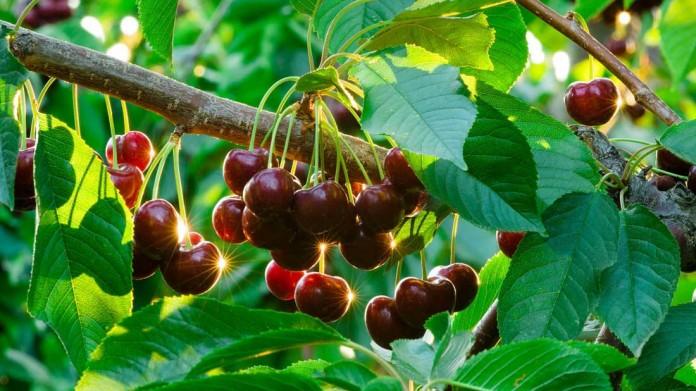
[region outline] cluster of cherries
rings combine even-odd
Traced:
[[[24,20],[27,26],[33,28],[37,28],[44,25],[56,23],[67,19],[71,17],[73,12],[68,4],[68,0],[43,0],[33,7]],[[30,2],[28,0],[22,3],[22,9]]]

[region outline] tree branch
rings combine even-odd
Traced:
[[[681,122],[681,118],[626,66],[592,35],[584,30],[574,19],[563,17],[544,4],[537,0],[515,0],[521,5],[529,10],[555,29],[569,38],[596,59],[625,84],[635,97],[636,101],[652,112],[665,123],[669,125]]]
[[[500,339],[497,318],[498,311],[497,310],[498,302],[497,298],[479,321],[474,329],[473,334],[474,341],[471,348],[467,353],[467,357],[471,357],[481,352],[489,349],[495,346]]]
[[[123,62],[95,51],[52,38],[21,28],[10,44],[10,49],[15,56],[27,69],[125,100],[156,113],[192,134],[208,135],[242,145],[248,144],[257,108],[221,98],[135,65]],[[314,142],[313,124],[304,119],[298,118],[290,132],[291,138],[288,153],[290,159],[308,162],[311,158]],[[365,167],[372,180],[379,181],[379,174],[369,144],[356,137],[342,135],[343,139],[355,151],[356,155]],[[337,161],[335,145],[331,137],[324,137],[322,142],[328,171],[332,172]],[[272,127],[275,117],[274,113],[262,111],[256,139],[257,146]],[[361,173],[353,157],[344,147],[342,151],[351,179],[363,182]],[[281,154],[289,124],[284,120],[276,135],[281,142],[276,143],[275,154]],[[380,164],[386,154],[386,149],[377,147]],[[0,26],[12,28],[10,24],[0,20]]]

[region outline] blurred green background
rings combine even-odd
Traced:
[[[302,74],[308,70],[305,40],[307,18],[294,12],[287,0],[235,0],[198,57],[191,58],[198,36],[206,29],[220,2],[208,0],[181,0],[174,38],[174,64],[167,64],[147,47],[138,26],[135,0],[70,1],[75,14],[68,21],[39,28],[42,33],[101,51],[167,75],[223,97],[256,105],[272,82],[285,76]],[[30,277],[34,213],[17,214],[0,207],[0,329],[0,389],[71,389],[78,375],[69,363],[58,339],[44,323],[31,318],[26,312],[26,296]],[[221,175],[222,160],[232,144],[203,136],[185,136],[183,153],[184,184],[192,229],[217,243],[231,261],[231,269],[208,295],[227,302],[253,307],[292,310],[294,305],[278,301],[267,292],[262,276],[270,254],[247,245],[231,246],[218,240],[212,229],[210,218],[214,204],[228,192]],[[696,76],[693,71],[681,84],[673,84],[659,54],[655,25],[660,16],[659,8],[636,9],[625,14],[614,5],[589,23],[592,32],[605,42],[610,39],[628,39],[630,52],[621,57],[669,103],[686,118],[696,118]],[[528,66],[512,93],[563,121],[568,120],[563,104],[563,95],[569,82],[590,78],[589,62],[586,55],[540,21],[525,13],[530,31],[527,36],[530,52]],[[359,297],[348,316],[335,325],[344,335],[363,344],[370,344],[362,319],[364,305],[376,294],[393,294],[395,269],[392,264],[372,272],[356,271],[334,251],[328,271],[345,276]],[[81,89],[79,103],[83,138],[97,151],[102,153],[110,132],[103,96]],[[457,260],[480,268],[497,250],[494,234],[461,221],[457,237]],[[649,112],[638,117],[636,107],[630,107],[631,96],[623,91],[624,107],[616,118],[604,128],[614,137],[628,137],[651,140],[663,129]],[[163,119],[129,104],[131,127],[146,132],[157,146],[163,146],[173,126]],[[48,95],[41,110],[73,125],[70,85],[57,81]],[[135,310],[160,297],[174,294],[157,275],[150,280],[135,282]],[[447,219],[426,251],[429,267],[448,262],[451,219]],[[323,347],[311,353],[308,349],[269,357],[267,364],[281,365],[315,353],[326,359],[351,357],[352,351]],[[18,1],[0,0],[0,18],[7,21],[16,20]],[[168,166],[160,194],[172,201],[176,199],[172,170]],[[689,301],[696,281],[683,278],[675,302]],[[418,256],[409,255],[402,275],[420,275]],[[569,0],[548,0],[549,4],[562,13],[574,6]],[[113,99],[118,131],[123,129],[120,103]],[[47,79],[33,73],[32,81],[39,90]],[[284,90],[273,94],[269,108],[277,104]],[[604,70],[595,61],[594,74],[598,77]],[[621,146],[630,151],[635,146],[627,144]]]

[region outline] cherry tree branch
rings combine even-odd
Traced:
[[[573,18],[565,18],[538,0],[516,0],[518,4],[526,8],[552,27],[573,41],[600,62],[611,72],[624,83],[627,88],[632,92],[638,102],[653,113],[665,123],[669,125],[681,122],[681,118],[626,66],[602,44],[588,32],[584,31],[581,25]]]
[[[123,62],[93,50],[52,38],[25,29],[21,29],[10,41],[10,49],[19,62],[29,70],[79,85],[132,103],[158,114],[191,134],[206,135],[226,140],[239,145],[245,145],[249,142],[257,108],[215,96],[139,66]],[[289,134],[291,138],[287,155],[290,159],[308,162],[311,158],[314,142],[313,122],[299,116],[288,133],[288,122],[284,119],[277,133],[276,154],[282,154],[285,138]],[[351,178],[362,182],[363,177],[355,160],[345,146],[351,147],[373,181],[379,181],[378,169],[369,144],[358,138],[342,134],[344,144],[341,150]],[[322,144],[327,170],[333,172],[337,160],[335,144],[332,137],[324,137]],[[257,146],[272,129],[275,118],[275,113],[262,111],[256,138]],[[382,161],[386,153],[386,149],[377,146],[378,157]],[[12,24],[0,21],[2,27],[13,28]]]

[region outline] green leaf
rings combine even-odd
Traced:
[[[479,289],[473,302],[464,310],[458,313],[454,316],[453,329],[458,331],[463,330],[472,330],[483,316],[494,301],[497,298],[506,275],[510,266],[510,259],[500,252],[488,260],[479,273],[479,278],[480,284]]]
[[[538,177],[537,186],[537,195],[544,208],[551,204],[563,195],[574,192],[594,192],[594,185],[600,180],[598,170],[590,149],[581,141],[562,123],[531,107],[522,101],[509,95],[496,90],[484,83],[478,82],[476,86],[477,101],[484,101],[508,118],[526,137],[533,154]]]
[[[580,389],[593,390],[612,390],[608,377],[598,365],[589,357],[581,352],[558,341],[546,339],[539,339],[500,346],[477,355],[465,363],[460,369],[455,380],[460,383],[460,388],[465,385],[477,390],[550,390]]]
[[[613,0],[578,0],[575,7],[575,12],[581,15],[584,19],[588,20],[599,14],[603,10],[612,3]]]
[[[696,0],[671,0],[663,4],[662,11],[662,17],[658,27],[661,39],[661,43],[659,46],[663,55],[671,72],[674,82],[679,82],[692,70],[696,67],[696,42],[693,38],[696,34],[696,15],[693,11],[696,7]]]
[[[178,4],[178,0],[137,0],[138,12],[144,35],[154,52],[169,62],[172,60],[173,38],[174,26]]]
[[[340,361],[326,367],[324,370],[324,375],[320,377],[321,380],[348,390],[352,389],[359,390],[366,386],[369,382],[377,377],[372,371],[360,363],[353,361]]]
[[[232,390],[259,391],[320,391],[321,389],[317,381],[309,377],[293,373],[282,373],[265,372],[261,373],[226,374],[199,379],[182,381],[156,388],[163,391],[218,390],[223,391]]]
[[[679,246],[667,227],[651,212],[643,206],[638,205],[620,213],[620,225],[617,263],[603,273],[602,280],[602,290],[597,312],[607,326],[636,356],[640,355],[643,346],[658,328],[666,316],[680,274],[680,253]]]
[[[481,10],[481,9],[510,1],[511,0],[416,0],[407,10],[397,16],[397,20],[412,18],[428,17],[457,14],[465,14]]]
[[[388,377],[380,377],[369,382],[361,391],[399,391],[403,390],[402,385],[396,378]]]
[[[430,380],[447,378],[446,379],[454,377],[455,373],[464,363],[467,359],[467,353],[470,349],[473,342],[472,335],[467,332],[455,332],[450,326],[443,339],[439,341],[431,371]]]
[[[696,386],[696,368],[692,362],[686,365],[676,372],[674,378],[679,381],[688,385],[692,386]]]
[[[488,70],[466,67],[461,70],[463,73],[474,77],[478,80],[484,82],[501,91],[508,91],[517,80],[526,67],[528,55],[526,35],[527,30],[519,8],[515,3],[506,3],[493,7],[482,9],[487,18],[489,26],[495,30],[495,40],[488,53],[494,69]]]
[[[594,308],[598,297],[598,284],[601,271],[616,263],[619,219],[617,208],[607,195],[600,193],[581,194],[575,193],[564,196],[544,212],[544,221],[548,234],[548,239],[536,233],[528,233],[521,243],[512,260],[511,265],[502,287],[498,307],[498,318],[501,337],[505,343],[542,337],[550,337],[565,340],[574,338],[580,333],[587,317]]]
[[[313,15],[318,0],[290,0],[290,4],[299,12],[308,15]]]
[[[633,3],[637,0],[625,0],[623,1],[624,7],[624,9],[627,9],[633,5]]]
[[[696,162],[696,120],[691,120],[669,127],[660,138],[660,143],[666,147],[669,150],[684,160],[691,162]]]
[[[123,204],[101,160],[72,129],[49,115],[41,118],[41,129],[35,155],[35,176],[37,191],[38,219],[32,275],[27,307],[32,315],[47,322],[56,332],[65,347],[72,362],[78,370],[82,370],[90,354],[111,327],[130,313],[132,304],[132,273],[131,266],[132,218],[130,212]]]
[[[12,31],[8,26],[0,26],[0,78],[4,84],[16,87],[19,87],[22,83],[28,79],[28,72],[16,59],[9,51],[7,35]],[[10,93],[9,95],[5,95],[3,90],[2,102],[7,103],[12,103],[12,99],[6,99],[9,97],[14,97],[14,93]],[[6,107],[4,107],[2,112],[11,113],[11,111],[5,111]]]
[[[400,255],[405,255],[425,248],[432,240],[443,220],[450,214],[451,210],[443,204],[433,211],[429,210],[424,211],[412,218],[406,219],[394,235],[394,241],[397,246],[397,250]]]
[[[610,373],[626,369],[636,363],[636,359],[628,357],[613,347],[608,345],[574,340],[576,341],[568,341],[567,345],[576,349],[591,357],[603,370],[606,373]]]
[[[400,373],[419,384],[423,384],[427,383],[431,373],[435,356],[435,352],[432,346],[420,339],[416,340],[410,340],[402,339],[394,341],[391,345],[392,349],[391,363]]]
[[[488,51],[494,40],[494,32],[490,29],[485,15],[477,14],[469,17],[432,17],[416,19],[409,19],[397,21],[387,26],[371,39],[368,49],[375,50],[399,46],[406,44],[414,44],[443,57],[451,65],[461,67],[465,66],[478,69],[493,70],[493,65],[488,55]]]
[[[401,148],[418,153],[431,155],[446,159],[463,168],[465,167],[462,152],[464,142],[476,116],[476,108],[463,94],[465,90],[459,76],[458,69],[441,63],[438,57],[417,47],[408,47],[405,56],[386,53],[374,56],[359,64],[353,70],[365,92],[365,98],[362,120],[362,127],[374,134],[385,134],[394,138]]]
[[[636,390],[656,389],[651,386],[665,378],[689,362],[696,358],[696,303],[691,303],[673,307],[671,307],[664,321],[658,330],[650,339],[644,348],[636,366],[627,371],[628,378]]]
[[[299,78],[296,85],[296,90],[299,92],[310,92],[328,89],[339,85],[339,76],[337,70],[331,66],[327,68],[317,69],[306,74]]]
[[[342,17],[335,22],[335,28],[330,39],[329,49],[333,52],[337,52],[339,48],[363,29],[392,19],[404,9],[412,4],[414,0],[372,0],[356,6],[344,13]],[[339,12],[351,4],[355,0],[322,0],[317,11],[315,21],[315,28],[320,37],[324,41],[330,25]],[[360,38],[367,39],[377,31],[373,29],[364,33]],[[355,43],[348,48],[355,48]]]
[[[166,298],[140,310],[113,328],[92,356],[87,368],[77,386],[78,390],[104,389],[115,390],[130,389],[175,381],[184,378],[192,368],[209,354],[238,343],[250,355],[253,349],[250,343],[254,337],[264,334],[272,337],[266,344],[259,337],[255,340],[258,344],[255,354],[261,354],[268,348],[276,349],[280,344],[279,339],[283,338],[282,331],[274,334],[274,330],[296,330],[300,333],[311,331],[325,335],[338,334],[334,330],[317,319],[298,313],[283,313],[267,310],[257,310],[223,304],[215,300],[186,296]],[[288,343],[298,342],[296,338],[288,338]]]

